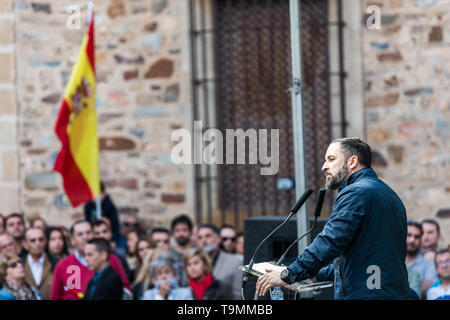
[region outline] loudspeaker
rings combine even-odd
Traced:
[[[286,219],[286,217],[280,216],[263,216],[244,219],[244,263],[248,264],[256,248],[264,238]],[[269,261],[277,261],[292,242],[297,239],[297,221],[294,217],[264,243],[260,248],[255,258],[255,263]],[[251,276],[244,290],[245,299],[252,300],[255,292],[256,277]],[[326,218],[318,218],[316,225],[310,236],[311,242],[321,232],[325,224],[329,220]],[[298,246],[294,244],[283,263],[286,266],[294,262],[298,254]],[[313,299],[333,299],[333,288],[327,288]],[[289,290],[284,290],[286,300],[286,294],[293,299],[293,293]],[[269,293],[264,297],[259,297],[260,301],[270,299]],[[314,218],[310,216],[308,231],[310,227],[311,229]]]

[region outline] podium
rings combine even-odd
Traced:
[[[312,294],[312,296],[319,294],[321,289],[329,288],[333,286],[333,282],[329,281],[318,282],[310,279],[307,279],[302,281],[296,282],[286,286],[285,287],[290,290],[301,293],[304,292],[308,292]],[[249,265],[245,265],[238,267],[243,273],[257,277],[257,278],[261,276],[265,273],[264,269],[269,268],[273,270],[280,271],[287,267],[283,265],[279,266],[274,263],[276,262],[264,262],[260,263],[254,264],[250,270]]]

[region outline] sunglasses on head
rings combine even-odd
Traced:
[[[11,262],[9,265],[9,267],[14,268],[18,267],[16,266],[23,263],[20,261],[13,261],[15,262]]]

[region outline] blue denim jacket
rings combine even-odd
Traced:
[[[320,281],[334,281],[335,299],[411,299],[406,264],[405,266],[407,226],[406,211],[401,200],[391,188],[378,178],[373,169],[365,168],[351,175],[349,179],[340,186],[338,195],[335,201],[330,219],[325,225],[323,230],[295,261],[287,268],[290,272],[290,282],[299,281],[316,277]]]

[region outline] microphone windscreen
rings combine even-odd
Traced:
[[[320,215],[324,200],[327,188],[321,188],[319,192],[319,193],[315,209],[314,214],[315,217],[319,217]]]
[[[290,212],[292,212],[294,214],[298,213],[297,212],[304,203],[313,192],[313,190],[309,189],[307,189],[299,199],[296,203],[291,209]]]

